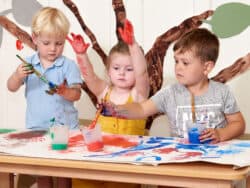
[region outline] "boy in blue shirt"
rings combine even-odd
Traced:
[[[62,55],[66,37],[68,34],[70,25],[68,20],[62,12],[55,8],[49,7],[45,7],[38,12],[33,18],[32,23],[32,38],[37,48],[37,53],[25,59],[31,65],[29,66],[24,63],[20,64],[15,72],[9,77],[7,84],[8,89],[13,92],[17,91],[25,83],[25,95],[27,103],[26,114],[26,128],[31,129],[48,129],[51,123],[50,120],[54,116],[59,123],[67,125],[72,129],[78,127],[78,112],[74,105],[74,101],[80,100],[81,92],[81,85],[82,81],[80,71],[75,62]],[[49,90],[49,86],[35,74],[33,74],[33,68],[39,72],[48,80],[56,85],[55,94],[51,95],[44,91]],[[38,187],[52,187],[52,177],[37,177]],[[71,187],[70,179],[62,178],[58,178],[58,187]]]

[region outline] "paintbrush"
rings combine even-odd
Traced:
[[[89,129],[91,129],[95,128],[95,126],[98,120],[99,116],[100,116],[103,109],[103,105],[100,105],[98,109],[97,110],[95,117],[89,126]]]
[[[194,124],[196,121],[195,108],[195,99],[194,94],[191,93],[191,106],[192,116],[192,120]]]
[[[32,70],[37,76],[37,77],[45,83],[49,85],[50,90],[46,90],[47,93],[51,95],[53,95],[56,91],[57,85],[47,80],[45,76],[44,76],[38,71],[29,63],[23,59],[23,58],[18,55],[15,55],[25,64],[30,65],[32,66]]]

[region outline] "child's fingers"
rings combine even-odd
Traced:
[[[200,137],[200,141],[203,142],[207,140],[211,140],[211,142],[209,143],[213,144],[218,143],[220,140],[218,135],[216,129],[210,128],[205,130],[204,130],[201,136]]]
[[[71,34],[71,35],[73,39],[75,39],[75,35],[76,36],[72,31]]]
[[[72,44],[73,40],[68,37],[69,36],[66,36],[66,40],[71,44]]]
[[[202,133],[200,137],[199,138],[201,142],[205,141],[206,140],[211,139],[213,135],[213,132],[209,129],[205,129]]]
[[[124,30],[123,29],[119,27],[118,30],[119,33],[122,38],[124,37]]]

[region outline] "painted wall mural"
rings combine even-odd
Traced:
[[[220,38],[232,37],[247,28],[250,22],[249,15],[249,5],[240,3],[229,3],[219,6],[215,11],[211,10],[208,10],[198,15],[195,15],[184,20],[183,22],[176,26],[171,28],[157,37],[152,46],[145,54],[148,64],[148,70],[150,77],[150,97],[161,88],[163,81],[163,65],[165,56],[170,45],[178,39],[184,34],[189,31],[200,26],[204,22],[211,24],[213,33],[214,31]],[[3,28],[10,32],[15,37],[18,39],[17,43],[17,47],[22,48],[20,42],[35,50],[36,48],[31,38],[30,34],[20,28],[17,24],[28,25],[33,14],[43,6],[34,0],[25,1],[29,4],[28,8],[22,1],[12,0],[12,9],[5,10],[0,13],[0,45],[1,47],[2,35],[2,30]],[[244,56],[239,58],[233,63],[227,62],[231,65],[222,70],[211,79],[224,83],[245,72],[250,68],[250,52]],[[70,0],[62,0],[66,8],[70,10],[80,24],[83,31],[89,38],[93,48],[101,58],[104,64],[106,59],[107,55],[101,47],[95,35],[84,21],[84,20],[76,4]],[[116,22],[116,36],[119,41],[121,39],[118,33],[118,27],[122,27],[125,19],[126,19],[126,10],[122,0],[112,0],[112,6],[115,14]],[[89,96],[95,105],[97,100],[93,94],[88,90],[87,86],[83,83],[82,88]],[[7,13],[12,13],[14,15],[15,23],[6,17]],[[155,117],[148,118],[148,129],[152,122]],[[230,25],[232,20],[234,24]],[[25,15],[23,11],[25,8]]]

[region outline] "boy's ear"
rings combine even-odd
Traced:
[[[32,38],[32,40],[35,45],[37,45],[37,37],[33,32],[31,36]]]
[[[215,65],[216,64],[212,61],[206,61],[204,64],[204,73],[207,75],[211,72]]]

